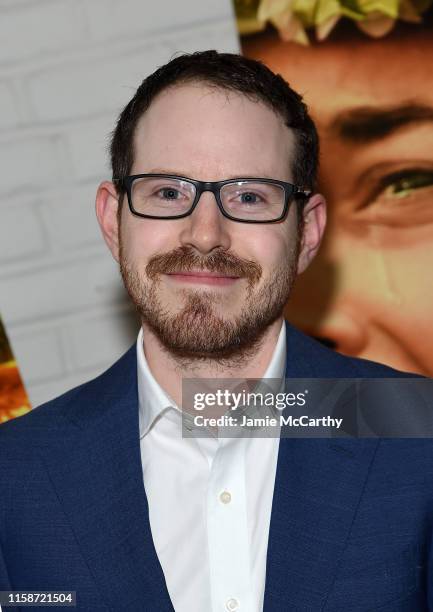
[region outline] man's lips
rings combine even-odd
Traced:
[[[176,281],[181,281],[189,283],[220,285],[230,285],[241,278],[237,276],[225,275],[218,272],[205,271],[199,270],[201,271],[182,271],[166,274],[172,279]]]

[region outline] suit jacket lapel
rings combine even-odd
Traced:
[[[43,458],[65,513],[69,520],[83,556],[100,591],[101,600],[112,610],[146,609],[174,612],[167,590],[163,573],[152,541],[147,502],[143,482],[140,456],[135,346],[122,359],[106,373],[88,385],[85,391],[72,392],[64,411],[64,428],[55,435],[56,444],[48,445]]]
[[[264,612],[276,612],[290,609],[322,611],[333,582],[339,561],[344,550],[351,526],[378,442],[373,439],[293,439],[287,438],[280,441],[268,546]],[[288,326],[287,346],[288,350],[286,378],[328,377],[320,371],[320,363],[309,360],[308,347],[302,346],[302,337]],[[356,376],[353,372],[340,375]],[[338,376],[338,372],[334,370],[334,376]]]

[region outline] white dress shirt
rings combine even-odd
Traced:
[[[263,608],[268,538],[279,443],[279,437],[203,438],[182,437],[182,412],[156,381],[149,369],[143,350],[141,329],[137,341],[140,442],[144,484],[148,501],[150,526],[156,551],[165,576],[168,591],[176,612],[261,612]],[[274,352],[263,378],[284,379],[286,364],[286,336],[283,322]]]

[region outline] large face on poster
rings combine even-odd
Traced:
[[[343,353],[383,362],[404,370],[433,375],[433,282],[433,117],[433,27],[428,25],[429,17],[424,15],[424,24],[413,25],[399,24],[384,36],[375,39],[361,32],[349,21],[342,22],[321,43],[311,35],[308,45],[283,40],[276,30],[242,38],[244,54],[263,61],[275,71],[281,73],[293,88],[302,94],[318,127],[321,143],[321,163],[318,188],[328,201],[328,228],[319,255],[308,270],[300,277],[286,310],[287,318],[299,327]]]

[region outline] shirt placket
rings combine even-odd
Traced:
[[[244,610],[250,612],[255,610],[250,568],[250,548],[247,517],[245,477],[245,441],[241,438],[220,438],[219,443],[210,472],[207,494],[207,528],[211,590],[212,612],[235,612]]]

